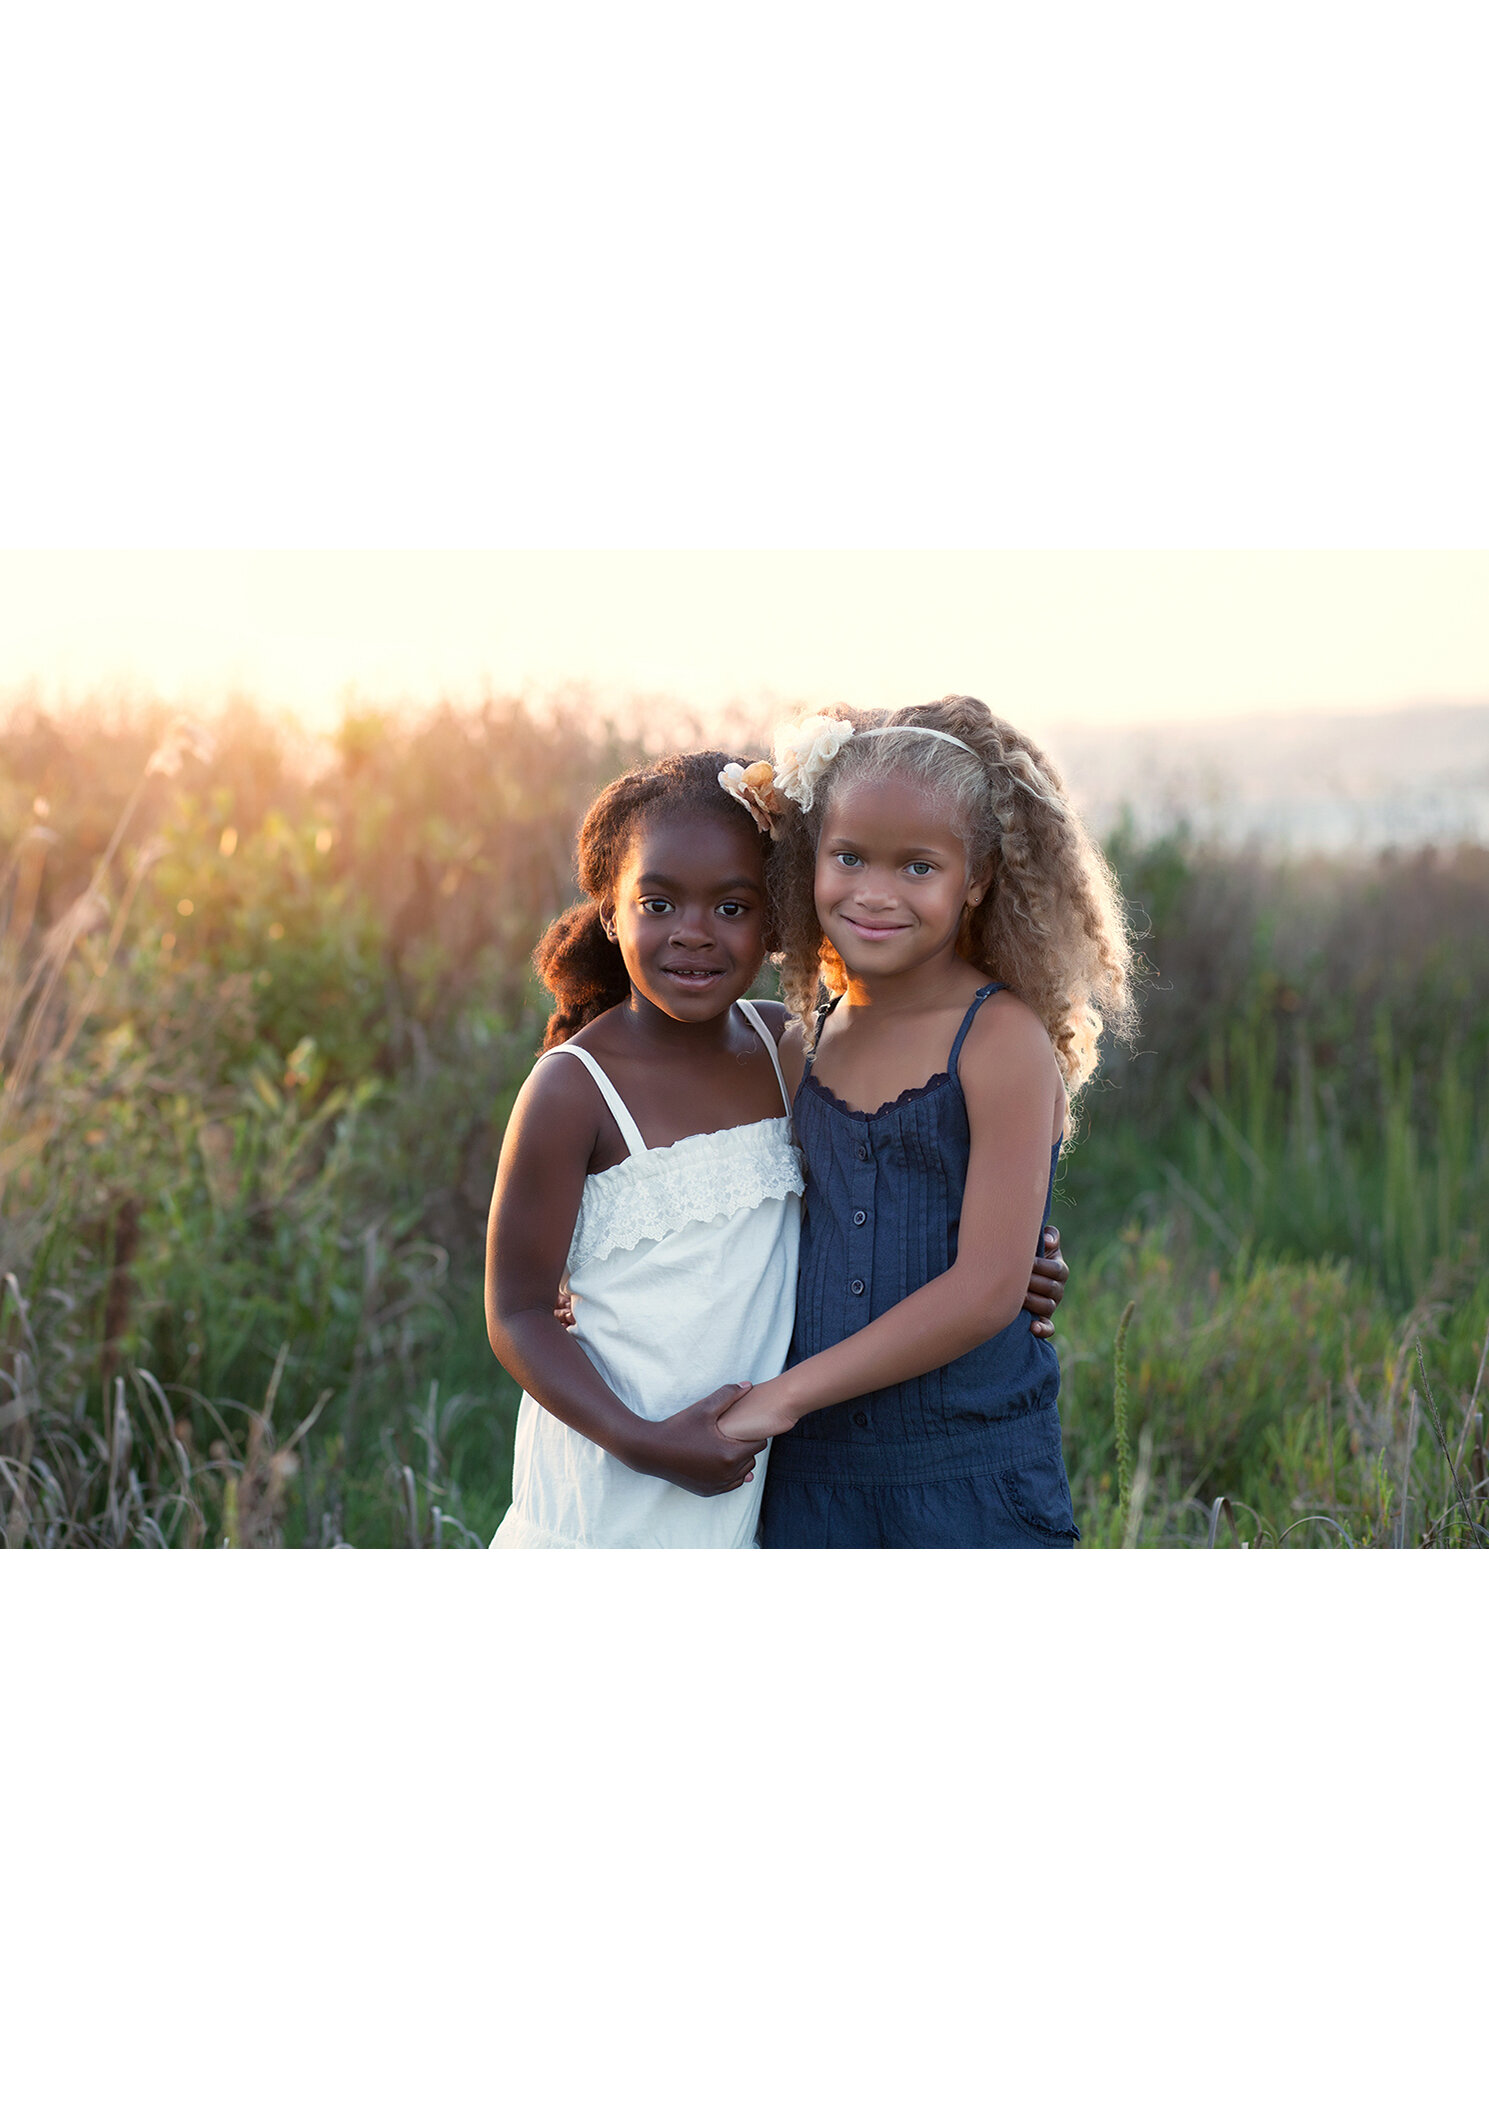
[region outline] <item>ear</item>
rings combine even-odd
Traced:
[[[969,881],[966,896],[966,907],[977,908],[986,896],[992,881],[994,867],[990,860],[976,876]]]
[[[615,905],[613,899],[603,899],[599,905],[599,919],[606,938],[613,944],[618,942],[615,918]]]

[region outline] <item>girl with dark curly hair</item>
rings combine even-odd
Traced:
[[[725,1441],[715,1421],[754,1379],[769,1379],[784,1363],[793,1312],[801,1176],[776,1049],[781,1023],[744,1000],[773,939],[767,873],[771,841],[719,784],[723,754],[679,754],[621,778],[597,797],[580,829],[577,877],[588,899],[552,924],[534,959],[556,1002],[540,1060],[518,1097],[503,1143],[488,1232],[487,1323],[495,1354],[522,1387],[511,1507],[494,1540],[499,1547],[740,1546],[754,1542],[760,1487],[752,1481],[762,1441]],[[572,1295],[572,1334],[553,1313],[561,1278]]]

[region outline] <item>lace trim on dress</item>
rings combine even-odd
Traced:
[[[951,1074],[943,1069],[921,1085],[905,1089],[898,1095],[882,1104],[873,1111],[862,1111],[853,1107],[833,1092],[812,1073],[803,1081],[833,1107],[853,1120],[873,1122],[938,1090],[944,1085],[951,1083]]]
[[[728,1217],[766,1201],[804,1193],[799,1156],[789,1138],[786,1118],[775,1118],[685,1138],[665,1147],[650,1148],[586,1179],[568,1260],[569,1270],[648,1240],[658,1241],[692,1223]]]

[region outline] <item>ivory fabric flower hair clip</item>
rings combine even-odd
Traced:
[[[718,780],[722,788],[747,810],[758,828],[775,840],[785,808],[777,789],[775,772],[770,762],[761,760],[746,766],[737,762],[729,762],[719,774]]]
[[[812,810],[816,785],[826,767],[854,735],[855,727],[849,720],[818,712],[776,732],[773,749],[775,757],[775,788],[804,812]]]

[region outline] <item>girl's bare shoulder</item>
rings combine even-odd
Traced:
[[[1061,1077],[1054,1049],[1044,1023],[1028,1004],[1006,988],[987,999],[975,1016],[960,1055],[961,1073],[1005,1075],[1010,1069],[1046,1077],[1053,1083]]]
[[[593,1144],[596,1129],[606,1109],[602,1096],[588,1069],[574,1058],[565,1058],[563,1050],[582,1046],[576,1038],[543,1053],[536,1060],[514,1102],[506,1136],[524,1138],[560,1130],[566,1139],[587,1134],[586,1157]]]
[[[751,1000],[753,1007],[769,1029],[774,1040],[779,1044],[792,1022],[786,1006],[778,1000]]]
[[[963,1045],[958,1071],[975,1140],[980,1130],[1028,1129],[1053,1146],[1065,1133],[1067,1114],[1065,1086],[1053,1045],[1041,1019],[1025,1002],[1005,991],[997,993],[981,1007]]]
[[[779,1060],[789,1095],[794,1097],[804,1069],[805,1047],[801,1027],[781,1001],[751,1001],[777,1046]]]

